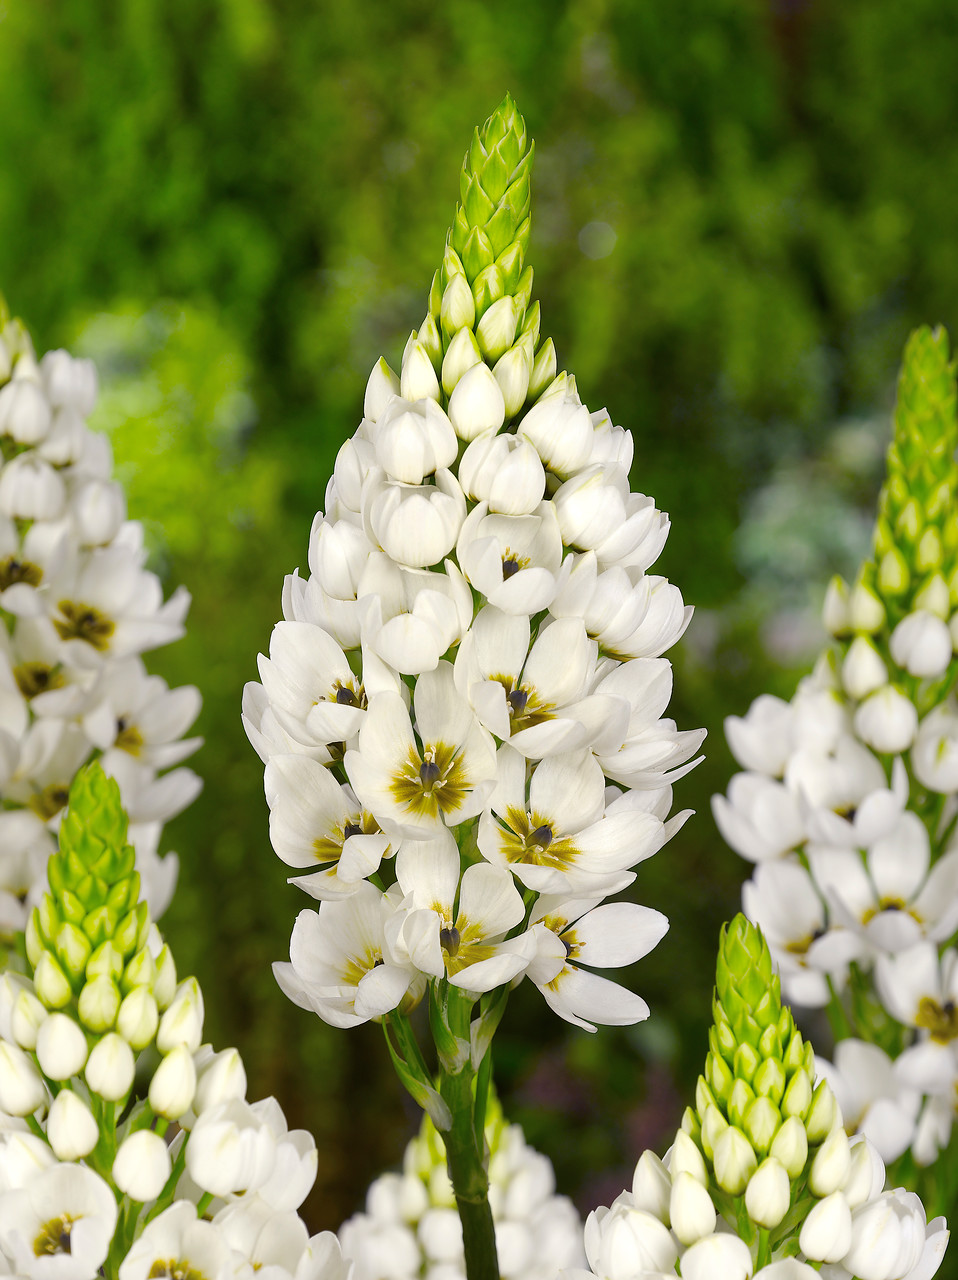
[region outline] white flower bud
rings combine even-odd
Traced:
[[[552,338],[548,338],[542,345],[535,356],[530,382],[528,395],[531,400],[536,400],[555,377],[557,366],[555,348]]]
[[[56,407],[68,405],[74,408],[83,417],[88,416],[94,408],[97,394],[97,375],[93,360],[72,357],[66,350],[56,349],[45,353],[40,363],[40,370],[46,392],[51,404]]]
[[[885,621],[885,608],[880,598],[860,581],[852,589],[849,601],[849,622],[852,630],[873,634],[880,630]]]
[[[752,1276],[753,1266],[751,1255],[747,1245],[739,1237],[723,1233],[706,1237],[695,1244],[681,1258],[683,1280],[740,1280],[748,1280]]]
[[[503,394],[506,418],[511,418],[518,413],[526,401],[532,366],[532,349],[531,339],[527,337],[522,339],[499,359],[492,370]]]
[[[935,573],[925,584],[915,596],[913,602],[914,608],[928,611],[947,622],[950,614],[950,593],[946,582],[940,573]]]
[[[385,479],[370,486],[367,514],[369,526],[382,548],[398,564],[412,568],[425,568],[440,563],[454,547],[466,513],[465,499],[457,481],[449,470],[441,470],[436,473],[436,485],[406,486]]]
[[[827,587],[823,608],[823,622],[827,631],[834,636],[840,635],[847,631],[849,626],[849,598],[847,585],[841,577],[837,575],[832,578]]]
[[[116,1019],[116,1029],[134,1050],[139,1050],[151,1043],[156,1032],[159,1019],[157,1002],[152,993],[143,987],[136,987],[122,1000]]]
[[[188,1048],[181,1044],[172,1049],[161,1061],[154,1074],[149,1087],[149,1102],[155,1113],[176,1120],[191,1107],[196,1091],[196,1073],[192,1056]]]
[[[668,1226],[669,1205],[671,1193],[671,1179],[661,1160],[650,1151],[645,1150],[637,1163],[633,1178],[632,1193],[637,1208],[652,1214]]]
[[[0,1109],[11,1116],[26,1116],[36,1111],[46,1100],[46,1089],[42,1078],[33,1061],[22,1049],[5,1041],[0,1041]]]
[[[769,1154],[782,1164],[791,1179],[797,1178],[804,1170],[808,1154],[807,1134],[800,1118],[794,1116],[787,1118],[773,1140]]]
[[[458,476],[465,493],[475,501],[487,501],[490,512],[514,516],[532,514],[542,500],[545,488],[545,473],[537,453],[530,443],[511,434],[492,435],[486,434],[473,440],[467,447],[460,461]]]
[[[458,446],[456,434],[449,419],[435,401],[427,399],[411,404],[401,398],[395,398],[380,416],[375,442],[377,457],[381,466],[392,479],[417,486],[439,468],[448,468],[455,462]]]
[[[89,1088],[107,1101],[118,1101],[127,1095],[132,1086],[135,1073],[135,1057],[127,1041],[119,1034],[112,1032],[102,1038],[92,1049],[86,1064],[85,1077]]]
[[[385,359],[381,357],[374,366],[368,379],[364,398],[364,417],[375,423],[392,397],[400,395],[400,380],[387,363]]]
[[[156,1035],[157,1050],[164,1054],[180,1043],[186,1045],[191,1053],[197,1050],[202,1040],[204,1009],[203,997],[196,979],[191,977],[180,983],[173,1000],[162,1016]]]
[[[50,428],[52,416],[49,404],[40,386],[30,378],[15,378],[0,390],[0,435],[6,435],[20,445],[35,445],[45,438]]]
[[[441,328],[450,336],[455,334],[464,327],[471,329],[475,321],[475,299],[465,276],[455,273],[447,285],[442,297],[440,311]]]
[[[464,328],[458,331],[446,350],[441,367],[441,378],[443,389],[447,396],[451,396],[464,374],[475,365],[482,363],[482,357],[472,329]]]
[[[78,1001],[78,1014],[84,1025],[90,1030],[97,1033],[106,1032],[114,1026],[121,1003],[120,994],[115,982],[112,977],[103,974],[86,982],[80,993]]]
[[[744,1134],[735,1125],[731,1125],[720,1134],[715,1144],[713,1162],[716,1180],[722,1189],[733,1195],[742,1194],[756,1168],[757,1162],[755,1153]]]
[[[824,1142],[815,1154],[810,1168],[808,1181],[809,1187],[813,1194],[820,1197],[825,1197],[838,1190],[844,1185],[850,1169],[850,1152],[848,1138],[844,1129],[835,1129]]]
[[[911,1275],[920,1260],[926,1240],[926,1225],[924,1209],[918,1196],[903,1189],[897,1189],[880,1195],[877,1199],[856,1209],[852,1216],[850,1246],[841,1260],[844,1267],[859,1280],[900,1280]],[[938,1267],[934,1267],[924,1274],[932,1275]]]
[[[68,1089],[61,1089],[51,1104],[46,1124],[47,1137],[55,1154],[61,1161],[74,1161],[89,1155],[96,1146],[99,1138],[98,1125],[90,1109],[75,1093]]]
[[[872,694],[857,708],[854,718],[854,729],[861,739],[874,750],[883,753],[899,753],[907,749],[914,740],[918,725],[918,718],[915,706],[904,694],[889,684]]]
[[[85,1034],[78,1024],[70,1017],[62,1013],[52,1013],[45,1020],[38,1030],[36,1051],[39,1065],[48,1079],[58,1081],[65,1080],[80,1073],[86,1061],[88,1050]]]
[[[860,700],[887,683],[888,677],[887,667],[875,648],[871,640],[859,634],[852,642],[842,664],[841,674],[842,684],[851,697]]]
[[[30,1051],[36,1048],[38,1030],[50,1013],[31,991],[24,989],[19,994],[14,1004],[11,1017],[11,1029],[12,1037],[19,1046]]]
[[[7,970],[0,975],[0,1038],[10,1040],[15,1038],[12,1029],[12,1019],[15,1006],[21,992],[33,990],[31,981],[24,976]],[[31,930],[32,921],[28,918],[27,929],[28,935]]]
[[[439,401],[440,389],[438,379],[430,357],[423,343],[417,340],[408,347],[404,355],[400,380],[401,395],[405,400],[412,401],[427,398]]]
[[[841,1192],[836,1190],[827,1196],[811,1209],[802,1227],[799,1239],[801,1249],[809,1259],[821,1262],[837,1262],[843,1259],[852,1242],[852,1218],[848,1204]]]
[[[66,492],[63,481],[53,468],[35,453],[29,452],[15,457],[0,470],[0,514],[13,518],[41,521],[54,521],[63,513]]]
[[[591,1214],[586,1226],[587,1249],[594,1274],[613,1280],[623,1280],[649,1272],[673,1272],[678,1253],[673,1237],[662,1223],[650,1214],[631,1208],[625,1203],[617,1202],[599,1223]]]
[[[143,1203],[156,1200],[170,1176],[172,1167],[167,1143],[158,1134],[149,1130],[138,1130],[127,1137],[118,1148],[112,1169],[114,1181],[119,1189],[134,1200]]]
[[[871,1141],[859,1136],[851,1147],[850,1170],[841,1191],[852,1211],[860,1205],[877,1198],[885,1185],[885,1168],[883,1160]]]
[[[714,1231],[716,1222],[716,1211],[708,1190],[689,1173],[683,1171],[676,1175],[672,1183],[669,1205],[671,1228],[681,1243],[688,1246]]]
[[[752,1220],[762,1227],[773,1228],[779,1224],[788,1210],[790,1201],[790,1182],[788,1174],[783,1165],[775,1158],[770,1156],[764,1160],[749,1180],[745,1193],[746,1208]]]
[[[512,347],[516,337],[517,317],[516,300],[508,295],[497,300],[485,311],[476,328],[476,337],[481,352],[488,361],[495,362]]]
[[[93,478],[86,481],[75,490],[71,498],[71,510],[81,544],[85,546],[102,546],[112,541],[126,517],[126,506],[123,492],[120,486],[114,482]]]
[[[38,996],[48,1008],[56,1009],[64,1006],[71,1000],[73,992],[68,980],[54,957],[45,950],[40,956],[34,972],[34,987]]]
[[[561,476],[571,475],[586,465],[591,454],[594,433],[589,412],[572,390],[562,393],[544,394],[518,423],[517,434],[531,442],[536,449],[546,468]]]
[[[156,975],[153,985],[153,992],[158,1008],[163,1011],[170,1003],[174,996],[177,985],[177,978],[175,962],[168,943],[164,945],[155,959]]]
[[[449,399],[449,418],[459,438],[468,442],[487,432],[498,432],[504,423],[506,408],[502,390],[492,370],[483,363],[476,363],[463,373]]]
[[[193,1108],[197,1115],[211,1107],[234,1099],[245,1100],[247,1078],[242,1059],[237,1049],[230,1048],[214,1054],[199,1073]]]
[[[905,617],[897,625],[890,636],[890,651],[895,662],[914,676],[922,678],[937,678],[944,674],[951,659],[953,646],[950,632],[947,625],[941,618],[926,610],[918,609]]]
[[[822,1143],[835,1128],[841,1126],[841,1119],[836,1098],[828,1081],[823,1079],[815,1088],[810,1108],[804,1120],[808,1140],[812,1144]]]
[[[0,1177],[0,1188],[5,1190],[23,1187],[38,1175],[58,1162],[47,1141],[32,1133],[20,1132],[12,1132],[7,1135],[3,1148],[2,1173]]]
[[[669,1171],[673,1182],[679,1172],[688,1172],[705,1188],[708,1184],[708,1174],[702,1154],[695,1142],[685,1131],[680,1129],[677,1133],[671,1152]]]

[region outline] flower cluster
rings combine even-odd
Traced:
[[[36,1280],[93,1280],[97,1275],[133,1280],[162,1275],[214,1280],[265,1268],[274,1280],[347,1280],[338,1243],[332,1232],[311,1238],[296,1211],[315,1180],[316,1147],[306,1131],[290,1131],[275,1099],[246,1102],[246,1074],[236,1049],[215,1052],[203,1040],[203,999],[195,979],[177,980],[174,963],[142,899],[117,784],[95,763],[76,776],[50,872],[51,890],[33,912],[27,933],[31,976],[6,973],[0,980],[0,1270]]]
[[[824,1065],[845,1105],[849,1126],[861,1125],[889,1161],[911,1146],[918,1163],[929,1163],[949,1137],[958,1081],[958,978],[954,950],[946,946],[958,926],[958,845],[953,838],[958,804],[958,704],[954,692],[958,635],[958,424],[955,382],[944,332],[924,330],[914,333],[905,351],[886,481],[881,498],[873,551],[852,588],[835,579],[826,595],[825,622],[835,641],[790,702],[760,696],[744,718],[726,721],[729,744],[745,771],[732,777],[727,796],[713,798],[714,816],[728,844],[757,866],[743,893],[744,909],[765,931],[789,997],[799,1004],[830,1007],[843,1041],[833,1066]]]
[[[588,970],[634,962],[658,941],[668,924],[660,914],[636,904],[599,904],[634,880],[634,865],[659,849],[688,815],[669,818],[672,780],[687,769],[702,737],[663,718],[671,690],[671,665],[661,655],[682,633],[691,615],[675,586],[648,571],[664,545],[670,522],[649,497],[629,491],[632,438],[580,402],[573,377],[556,371],[552,340],[539,343],[539,306],[531,301],[532,269],[526,265],[531,151],[523,122],[509,97],[474,138],[462,171],[461,198],[423,324],[407,343],[398,377],[381,359],[369,379],[362,423],[341,450],[309,543],[309,578],[287,577],[280,621],[243,705],[247,733],[264,761],[272,847],[320,907],[300,913],[291,938],[291,963],[276,966],[279,983],[292,999],[337,1026],[354,1025],[416,1000],[428,982],[444,980],[466,992],[485,993],[527,974],[560,1016],[580,1025],[635,1022],[649,1013],[640,997]]]
[[[591,1271],[566,1271],[567,1280],[582,1280],[587,1275],[612,1280],[680,1273],[685,1280],[811,1280],[820,1274],[834,1280],[929,1280],[939,1267],[949,1237],[943,1217],[927,1223],[919,1196],[903,1190],[884,1191],[885,1171],[880,1156],[865,1136],[849,1140],[842,1125],[841,1111],[827,1081],[814,1084],[813,1056],[781,1002],[779,980],[761,934],[740,914],[721,936],[709,1053],[696,1090],[696,1107],[687,1109],[673,1145],[663,1161],[647,1150],[637,1163],[631,1191],[625,1190],[610,1208],[600,1208],[586,1221],[585,1244]]]
[[[144,569],[143,528],[127,518],[122,490],[112,479],[109,442],[84,424],[97,398],[93,364],[58,349],[37,361],[29,337],[18,322],[9,320],[0,302],[0,619],[0,922],[0,946],[10,944],[43,889],[43,875],[75,772],[94,755],[118,782],[134,825],[132,835],[147,894],[156,914],[167,905],[176,877],[176,859],[156,857],[161,824],[194,799],[200,782],[188,768],[159,773],[192,753],[200,741],[181,737],[199,712],[200,696],[193,686],[170,690],[160,677],[148,675],[140,654],[180,637],[190,597],[181,587],[165,604],[157,577]]]
[[[367,1192],[366,1211],[348,1220],[338,1231],[345,1260],[352,1263],[352,1280],[465,1280],[462,1229],[447,1171],[445,1151],[440,1137],[427,1115],[419,1135],[409,1143],[404,1156],[402,1173],[385,1174],[376,1179]],[[489,1198],[494,1220],[500,1273],[504,1280],[554,1280],[562,1269],[582,1264],[582,1223],[568,1198],[555,1195],[554,1173],[548,1159],[528,1146],[519,1125],[506,1124],[494,1095],[489,1100],[484,1136],[489,1156]]]

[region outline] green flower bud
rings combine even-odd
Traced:
[[[686,1107],[682,1117],[681,1126],[682,1130],[696,1142],[700,1142],[701,1138],[701,1128],[699,1120],[692,1108]]]
[[[757,1166],[756,1154],[743,1132],[731,1124],[719,1137],[715,1145],[713,1163],[716,1181],[722,1189],[732,1195],[742,1194]]]
[[[476,337],[480,350],[487,361],[493,363],[512,347],[516,334],[518,315],[515,299],[511,296],[505,296],[490,305],[483,315],[476,328]]]
[[[830,1085],[823,1078],[815,1088],[809,1110],[804,1122],[809,1143],[815,1145],[823,1142],[840,1120],[838,1105]]]
[[[505,406],[506,417],[511,418],[517,414],[526,400],[532,366],[531,339],[524,338],[503,355],[495,364],[493,371],[503,395]]]
[[[105,973],[88,981],[81,990],[78,1001],[78,1014],[82,1023],[91,1031],[98,1033],[106,1032],[112,1028],[117,1018],[121,1003],[120,994],[112,977]]]
[[[948,585],[940,573],[935,573],[929,578],[916,595],[914,601],[914,609],[924,609],[947,621],[950,615],[950,595]]]
[[[696,1109],[700,1117],[704,1118],[710,1105],[716,1106],[716,1100],[704,1077],[705,1076],[699,1075],[696,1085],[695,1097]]]
[[[113,979],[119,979],[124,969],[123,953],[114,945],[113,940],[108,940],[99,946],[91,956],[86,969],[86,977],[91,980],[103,976]]]
[[[60,965],[50,952],[44,951],[41,955],[34,973],[34,987],[39,998],[49,1009],[60,1009],[69,1003],[73,994],[71,986]]]
[[[60,925],[56,933],[54,945],[57,957],[66,975],[72,984],[77,985],[83,978],[92,949],[89,937],[75,924],[67,922]]]
[[[144,947],[131,958],[124,971],[121,986],[125,995],[135,986],[146,986],[152,988],[156,981],[157,973],[156,964],[148,948]]]
[[[464,327],[471,329],[475,321],[476,315],[475,301],[465,275],[455,275],[446,287],[442,298],[440,314],[443,337],[451,338]]]
[[[787,1081],[786,1072],[783,1062],[775,1058],[767,1057],[757,1069],[751,1083],[756,1096],[768,1097],[777,1106],[783,1097]]]
[[[731,1070],[720,1055],[711,1052],[707,1058],[705,1076],[714,1096],[724,1102],[729,1098],[733,1084],[733,1078]]]
[[[537,400],[555,376],[557,365],[554,343],[549,337],[542,345],[536,355],[531,373],[528,393],[530,400]]]
[[[751,1144],[759,1156],[764,1156],[768,1151],[775,1136],[782,1124],[782,1116],[778,1109],[768,1097],[759,1097],[754,1099],[745,1114],[742,1127]]]
[[[714,1150],[715,1144],[722,1132],[728,1128],[728,1122],[717,1105],[710,1105],[705,1109],[701,1127],[701,1142],[704,1153],[710,1159],[714,1159]]]
[[[742,1127],[744,1116],[755,1096],[749,1085],[741,1079],[736,1079],[728,1099],[727,1108],[727,1113],[730,1123]]]
[[[162,1010],[166,1009],[173,999],[177,986],[177,973],[174,959],[168,944],[164,944],[155,960],[157,976],[154,984],[153,991],[158,1008]]]
[[[41,1025],[50,1016],[48,1010],[32,992],[24,989],[20,991],[14,1003],[11,1015],[11,1028],[14,1040],[22,1048],[31,1050],[36,1048],[38,1032]]]
[[[762,1061],[761,1053],[748,1042],[737,1046],[734,1057],[733,1066],[734,1075],[741,1080],[751,1082],[754,1075]]]
[[[812,1097],[812,1089],[808,1074],[804,1067],[800,1067],[793,1075],[786,1089],[781,1106],[783,1117],[794,1117],[804,1120],[810,1106]]]
[[[849,603],[849,618],[851,626],[855,631],[870,634],[878,633],[883,626],[887,615],[881,599],[860,579],[852,590]]]

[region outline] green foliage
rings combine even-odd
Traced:
[[[40,0],[6,6],[0,24],[0,286],[44,347],[66,343],[98,358],[104,385],[98,423],[110,433],[132,516],[146,521],[156,564],[195,596],[187,639],[152,662],[172,683],[198,683],[204,695],[203,797],[167,833],[181,853],[181,888],[164,926],[185,971],[197,973],[208,996],[210,1036],[243,1048],[257,1096],[277,1091],[294,1123],[310,1125],[324,1151],[314,1223],[326,1226],[354,1209],[370,1176],[398,1155],[404,1135],[382,1123],[392,1088],[378,1033],[328,1034],[278,997],[267,965],[284,955],[293,914],[303,903],[269,849],[261,766],[239,730],[240,695],[279,611],[281,576],[305,560],[306,536],[340,443],[356,427],[366,374],[381,354],[394,364],[424,309],[419,286],[438,262],[453,190],[447,184],[471,125],[511,90],[538,140],[532,236],[544,326],[591,407],[603,404],[636,435],[634,484],[674,515],[670,543],[659,566],[701,610],[676,669],[676,721],[710,726],[707,762],[677,788],[677,802],[700,811],[670,848],[641,868],[634,893],[669,914],[672,931],[635,978],[654,1008],[648,1026],[587,1037],[558,1028],[534,993],[520,993],[497,1039],[497,1070],[508,1110],[557,1161],[561,1185],[594,1203],[602,1194],[589,1179],[633,1152],[664,1141],[700,1064],[715,922],[734,913],[741,871],[706,819],[708,792],[724,789],[732,766],[718,730],[724,715],[794,678],[764,652],[762,627],[782,624],[775,547],[793,548],[793,584],[818,570],[853,572],[859,555],[850,512],[875,502],[866,478],[835,454],[806,481],[836,421],[874,416],[884,405],[906,333],[921,321],[956,323],[958,252],[952,232],[958,173],[950,126],[958,111],[958,29],[935,0],[848,0],[838,7],[710,0],[666,2],[452,0],[428,13],[408,0],[382,5],[293,4],[291,0]],[[770,475],[807,497],[784,526],[754,516],[744,540],[732,536]],[[488,251],[478,235],[462,251],[467,272],[483,268]],[[498,190],[498,161],[474,159]]]

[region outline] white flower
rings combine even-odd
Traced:
[[[105,1181],[91,1170],[76,1164],[57,1164],[41,1171],[21,1188],[0,1194],[0,1243],[14,1264],[16,1274],[36,1280],[90,1280],[106,1260],[117,1219],[117,1204],[113,1192]]]
[[[914,704],[907,696],[889,683],[870,695],[859,706],[854,717],[855,730],[867,745],[882,753],[899,753],[912,745],[918,726],[918,716]]]
[[[847,1131],[863,1133],[875,1147],[884,1161],[892,1162],[910,1146],[914,1136],[921,1098],[919,1091],[901,1085],[896,1077],[892,1061],[879,1046],[854,1038],[838,1041],[834,1051],[834,1064],[816,1057],[816,1071],[829,1081],[838,1101]]]
[[[359,643],[358,621],[361,616],[361,633],[376,654],[396,671],[415,675],[434,670],[447,650],[463,636],[472,620],[473,606],[470,589],[458,567],[450,560],[445,561],[445,572],[412,570],[394,564],[383,554],[370,557],[361,579],[355,645]]]
[[[152,1276],[192,1275],[207,1280],[226,1280],[241,1276],[248,1265],[242,1255],[231,1247],[224,1231],[212,1223],[197,1219],[195,1205],[187,1201],[177,1201],[150,1222],[133,1244],[119,1268],[120,1280],[147,1280]]]
[[[548,608],[556,589],[556,577],[562,557],[562,543],[553,503],[543,502],[529,514],[512,516],[489,513],[486,502],[480,502],[464,521],[456,548],[459,562],[468,581],[493,605],[507,613],[528,616]]]
[[[574,391],[560,392],[551,394],[547,390],[518,423],[517,434],[531,442],[548,470],[562,477],[575,473],[588,463],[593,448],[594,430],[588,409],[582,405]]]
[[[590,1214],[585,1223],[585,1248],[592,1273],[602,1280],[629,1280],[645,1272],[659,1273],[674,1270],[679,1251],[670,1232],[659,1220],[648,1213],[630,1206],[625,1192],[609,1209],[599,1209]]]
[[[615,464],[587,467],[560,486],[554,497],[563,541],[576,550],[593,550],[602,569],[613,565],[634,566],[644,571],[657,559],[668,536],[669,518],[655,508],[654,500],[644,495],[630,492],[627,472]]]
[[[322,902],[318,911],[304,910],[298,915],[292,932],[290,962],[273,964],[274,973],[283,992],[300,1007],[312,1010],[333,1026],[349,1027],[379,1017],[397,1007],[416,978],[415,970],[386,959],[384,933],[386,922],[396,909],[396,904],[367,881],[358,886],[356,893],[342,900]]]
[[[948,795],[958,791],[958,713],[953,698],[933,709],[922,719],[910,756],[912,767],[918,781],[929,790],[942,794]]]
[[[528,515],[535,511],[542,501],[545,487],[545,473],[539,456],[529,442],[511,434],[496,435],[487,432],[473,439],[464,452],[459,465],[459,480],[467,497],[478,502],[485,502],[490,512],[511,516]]]
[[[861,700],[885,685],[888,681],[887,667],[868,637],[860,635],[853,640],[843,661],[841,671],[842,683],[847,693],[853,698]]]
[[[424,568],[441,563],[454,547],[466,515],[465,497],[452,471],[440,468],[435,474],[435,484],[409,485],[372,475],[364,488],[364,509],[368,528],[382,549],[398,564],[413,568]]]
[[[712,811],[717,826],[725,841],[742,856],[758,863],[776,859],[803,842],[805,830],[797,798],[785,785],[760,773],[738,773],[730,780],[727,797],[715,794],[712,798]]]
[[[447,469],[455,462],[458,444],[452,423],[434,399],[424,398],[412,403],[400,397],[391,399],[377,421],[373,439],[379,464],[390,479],[410,485],[421,485],[426,478],[440,469]]]
[[[925,609],[917,609],[900,621],[892,632],[889,643],[892,656],[895,662],[910,674],[920,678],[938,678],[944,674],[952,657],[952,640],[947,624],[939,617]]]

